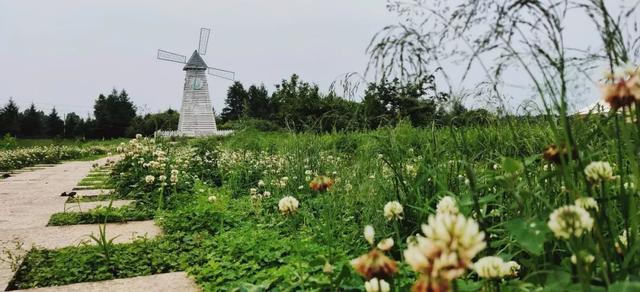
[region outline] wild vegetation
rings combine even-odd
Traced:
[[[185,270],[207,291],[362,291],[640,291],[639,215],[640,157],[640,68],[628,64],[638,58],[637,5],[621,5],[615,16],[602,0],[566,1],[390,1],[389,8],[402,16],[403,23],[385,28],[371,41],[371,68],[383,78],[369,85],[362,102],[352,102],[331,93],[323,96],[314,85],[300,81],[296,75],[282,83],[270,96],[262,86],[251,86],[246,92],[239,82],[231,87],[222,117],[229,124],[244,123],[231,137],[160,140],[138,137],[117,147],[124,158],[114,165],[109,179],[118,197],[134,199],[165,230],[162,238],[115,245],[110,241],[106,227],[93,239],[97,246],[31,251],[16,274],[12,288],[26,288]],[[509,116],[506,75],[520,69],[527,74],[540,110],[530,115]],[[609,111],[585,115],[571,115],[568,102],[584,93],[585,78],[596,67],[607,67],[605,76],[596,78]],[[576,49],[567,45],[565,15],[578,12],[592,22],[601,42],[597,49]],[[64,214],[51,219],[62,223],[107,222],[129,216],[130,207],[98,209],[82,215]],[[461,83],[477,67],[486,78],[469,88],[454,88],[445,68],[433,68],[445,60],[465,62]],[[469,93],[496,103],[495,116],[478,110],[466,120],[456,98]],[[436,76],[450,88],[438,90]],[[440,102],[453,102],[446,112]]]

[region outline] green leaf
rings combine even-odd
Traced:
[[[544,250],[544,244],[548,238],[549,230],[544,222],[535,218],[527,219],[521,218],[517,218],[506,222],[505,227],[510,234],[523,249],[532,254],[537,255],[541,255]]]
[[[507,157],[502,158],[502,168],[508,173],[516,173],[521,172],[524,168],[524,167],[521,162],[515,159]]]
[[[614,292],[623,292],[640,291],[640,282],[632,282],[627,280],[623,282],[619,281],[614,283],[610,286],[609,287],[609,291]]]

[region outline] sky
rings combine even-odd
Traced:
[[[108,93],[113,89],[126,89],[141,115],[180,107],[184,77],[181,64],[156,60],[157,50],[161,49],[188,56],[198,47],[200,27],[210,27],[212,32],[205,60],[209,66],[236,71],[236,79],[246,86],[263,83],[271,93],[276,85],[296,72],[305,81],[318,84],[322,92],[327,92],[331,84],[349,71],[363,73],[369,60],[365,50],[372,37],[385,26],[398,23],[396,14],[387,10],[385,0],[192,0],[170,1],[144,0],[60,0],[54,1],[38,0],[0,0],[0,106],[12,98],[24,109],[32,103],[48,112],[54,105],[60,113],[76,112],[82,116],[91,115],[94,101],[100,93]],[[600,46],[600,41],[591,22],[584,17],[568,14],[565,20],[567,44],[580,49]],[[521,88],[531,84],[525,72],[515,70],[508,74],[507,82],[518,85],[508,90],[511,105],[514,109],[525,100],[536,97]],[[215,112],[221,113],[230,81],[210,77],[208,83]],[[472,70],[469,85],[454,80],[463,75],[464,64],[445,64],[456,85],[471,88],[485,76],[480,69]],[[599,100],[598,83],[592,80],[583,94],[569,101],[575,110]],[[472,106],[479,104],[471,98],[465,102]]]
[[[158,112],[169,108],[180,109],[184,76],[181,64],[156,60],[157,49],[161,49],[189,56],[197,49],[200,27],[210,27],[212,31],[205,60],[209,66],[236,71],[236,79],[246,85],[263,83],[272,92],[275,84],[297,72],[304,81],[317,83],[324,92],[340,75],[350,72],[364,72],[368,61],[365,51],[372,36],[384,26],[397,22],[395,14],[386,11],[386,0],[254,0],[176,1],[126,0],[95,1],[91,0],[21,1],[0,0],[0,104],[5,104],[11,96],[23,109],[32,103],[46,111],[54,107],[62,113],[76,112],[83,116],[90,114],[96,97],[113,89],[126,89],[140,113]],[[216,113],[224,107],[224,97],[231,82],[221,79],[209,78],[209,88]]]

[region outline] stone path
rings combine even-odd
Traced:
[[[0,257],[6,252],[20,254],[34,246],[50,249],[77,245],[84,241],[88,241],[87,235],[98,233],[98,225],[82,225],[47,227],[46,225],[51,215],[64,210],[66,197],[61,197],[60,193],[71,190],[91,169],[92,164],[97,163],[104,164],[106,158],[95,161],[75,161],[16,174],[6,179],[0,180],[0,242],[4,243],[0,248]],[[185,289],[196,285],[183,273],[168,274],[117,280],[94,283],[87,283],[72,285],[62,290],[41,290],[45,291],[118,291],[123,287],[129,287],[126,281],[131,281],[132,288],[139,287],[140,290],[126,289],[134,291],[194,291],[198,289]],[[155,225],[153,221],[140,221],[121,224],[107,224],[107,234],[110,238],[118,236],[114,242],[119,243],[128,242],[140,236],[155,237],[161,233],[161,229]],[[0,260],[0,290],[4,290],[13,276],[10,264]],[[83,211],[99,205],[108,205],[104,202],[81,203]],[[86,195],[104,193],[104,191],[87,190],[78,193]],[[175,290],[171,283],[162,283],[166,281],[176,282],[177,286],[187,283],[192,286],[178,286]],[[24,243],[22,249],[18,249],[8,241]],[[131,201],[119,201],[116,205],[130,204]],[[77,204],[67,203],[68,208]],[[112,290],[108,285],[115,285]],[[149,279],[150,283],[146,283],[145,279]]]
[[[74,292],[97,291],[103,292],[112,291],[143,292],[168,291],[198,291],[200,290],[190,278],[183,272],[177,272],[173,273],[159,274],[154,275],[123,279],[86,283],[81,283],[62,286],[41,288],[22,290],[15,291],[28,292]]]

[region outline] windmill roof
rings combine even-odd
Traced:
[[[194,69],[207,69],[208,67],[204,60],[202,58],[197,51],[195,49],[192,55],[183,69],[183,70]]]

